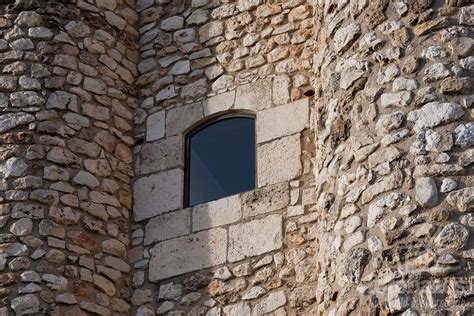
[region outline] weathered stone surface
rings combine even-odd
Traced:
[[[144,245],[148,245],[154,242],[159,241],[170,239],[185,235],[190,234],[191,230],[191,212],[189,209],[186,209],[159,216],[153,218],[148,221],[145,227]]]
[[[287,299],[285,294],[283,290],[279,290],[281,291],[272,292],[267,296],[262,299],[259,303],[255,305],[253,310],[252,315],[261,315],[269,313],[274,311],[280,307],[285,305],[287,303]]]
[[[156,282],[160,280],[184,273],[222,264],[226,261],[226,255],[227,233],[225,229],[221,228],[216,228],[207,231],[203,231],[195,234],[162,242],[158,244],[150,250],[151,256],[149,268],[149,278],[151,282]]]
[[[0,164],[0,174],[6,179],[13,177],[17,177],[22,176],[25,172],[27,170],[28,166],[22,159],[16,157],[12,157]]]
[[[15,312],[16,313],[20,315],[31,314],[39,313],[39,301],[37,297],[35,295],[31,294],[26,294],[26,295],[15,297],[11,302],[11,307]]]
[[[171,169],[173,170],[166,171],[146,177],[139,178],[135,183],[134,188],[134,198],[135,204],[134,217],[137,222],[166,212],[181,207],[182,203],[182,195],[181,193],[183,181],[183,172],[179,169]]]
[[[416,179],[416,183],[415,187],[416,193],[416,201],[422,206],[427,207],[431,207],[435,206],[438,202],[438,192],[436,184],[433,178],[428,177],[426,178],[420,178]]]
[[[234,196],[227,197],[193,207],[192,213],[193,217],[192,227],[194,232],[197,231],[225,225],[233,223],[237,221],[241,218],[241,199],[239,195],[232,195]]]
[[[452,103],[430,102],[425,105],[420,109],[409,112],[407,119],[414,122],[414,128],[417,130],[422,130],[430,127],[434,127],[444,123],[447,123],[458,119],[464,115],[464,111],[462,109],[458,104]]]
[[[143,145],[141,153],[140,166],[140,173],[145,174],[177,167],[183,164],[182,139],[179,135],[172,137],[168,137],[161,140]]]
[[[446,199],[448,203],[452,206],[457,208],[461,212],[468,212],[474,210],[474,187],[468,187],[463,189],[462,189],[449,193]],[[448,187],[452,190],[456,188],[456,183],[453,184]]]
[[[438,234],[434,240],[434,242],[437,246],[441,248],[454,249],[462,249],[466,244],[469,237],[469,232],[463,225],[456,223],[450,223],[444,227],[440,233]]]
[[[301,152],[300,134],[294,134],[296,135],[289,136],[258,146],[257,151],[257,161],[259,161],[259,166],[257,173],[258,185],[260,186],[277,183],[282,181],[289,180],[300,175],[302,166],[299,156]]]
[[[146,140],[148,141],[152,141],[157,140],[161,138],[165,135],[165,111],[160,111],[150,115],[147,119],[147,129]]]
[[[272,215],[260,220],[256,220],[246,223],[234,225],[229,228],[229,241],[228,260],[232,262],[238,261],[247,257],[255,256],[267,252],[278,249],[282,246],[282,218],[278,215]]]
[[[288,187],[286,183],[280,183],[282,184],[270,185],[266,186],[249,192],[243,193],[242,197],[243,209],[243,217],[247,218],[281,209],[285,208],[289,203],[289,191]]]
[[[257,142],[259,143],[290,135],[301,131],[307,126],[309,114],[309,108],[308,99],[302,99],[302,100],[266,110],[258,112],[257,116],[256,127]]]
[[[19,126],[25,125],[34,121],[34,117],[30,114],[19,112],[17,113],[10,113],[4,114],[0,116],[0,134],[4,133],[15,128]]]

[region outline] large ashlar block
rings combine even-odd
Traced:
[[[171,109],[167,112],[166,119],[166,135],[170,136],[182,133],[194,124],[203,118],[202,102],[197,102],[195,103],[186,105]]]
[[[243,193],[242,197],[243,211],[243,217],[246,218],[254,216],[261,214],[272,212],[286,207],[289,203],[289,195],[288,184],[285,182],[274,185],[270,185],[249,192]]]
[[[140,164],[140,174],[145,174],[177,167],[183,164],[183,152],[182,137],[178,136],[174,136],[155,141],[157,142],[147,143],[142,146]]]
[[[207,116],[212,115],[216,113],[221,112],[228,110],[232,108],[234,104],[236,92],[235,90],[220,94],[215,96],[211,97],[204,101],[203,105],[204,111],[204,115]]]
[[[153,218],[148,221],[145,227],[144,245],[148,245],[154,242],[159,241],[170,239],[186,235],[190,233],[191,215],[190,209],[185,209],[158,216]]]
[[[216,228],[210,230],[204,231],[191,235],[165,241],[158,244],[150,250],[151,256],[149,268],[149,278],[151,282],[156,282],[174,276],[222,264],[226,261],[227,239],[227,233],[225,228]]]
[[[267,79],[263,79],[244,85],[237,87],[235,102],[234,109],[261,110],[271,107],[272,103],[272,97],[271,92],[272,86],[272,82],[271,77]]]
[[[235,262],[250,257],[255,256],[278,249],[282,247],[282,215],[270,215],[263,219],[256,220],[246,223],[234,225],[229,228],[229,239],[228,262]]]
[[[193,208],[193,231],[197,231],[229,224],[238,221],[241,216],[241,202],[240,195],[235,195],[233,196],[227,197],[197,206]]]
[[[309,120],[309,100],[306,98],[288,104],[268,109],[257,113],[256,130],[257,138],[257,142],[260,143],[296,133],[301,131],[308,126]]]
[[[279,182],[290,180],[300,175],[302,169],[300,157],[301,154],[300,133],[289,136],[258,146],[257,151],[257,169],[258,186],[261,187],[265,185],[278,183]]]
[[[183,172],[181,169],[174,169],[140,178],[134,183],[134,217],[135,221],[139,221],[159,215],[172,210],[180,208],[182,204]]]
[[[152,141],[157,140],[165,136],[165,112],[164,110],[152,114],[147,118],[146,125],[146,140],[148,141]]]

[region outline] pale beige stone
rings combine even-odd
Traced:
[[[210,230],[204,231],[191,235],[165,241],[158,244],[150,250],[151,256],[149,267],[149,281],[156,282],[174,276],[222,264],[226,261],[227,231],[223,228],[216,228]]]
[[[135,221],[139,221],[159,215],[171,210],[180,208],[182,205],[183,171],[179,169],[173,169],[167,171],[140,178],[134,183],[134,215]]]
[[[300,133],[286,137],[258,146],[257,151],[257,172],[258,186],[261,187],[265,185],[272,184],[293,179],[301,174],[302,170],[302,165],[300,159],[301,150],[300,137]]]
[[[205,229],[226,225],[238,221],[241,216],[241,200],[240,195],[235,195],[227,197],[221,199],[196,206],[193,209],[193,230],[194,232]]]
[[[256,130],[257,142],[260,143],[296,133],[301,131],[308,126],[309,120],[309,99],[305,98],[298,101],[261,111],[257,112]]]
[[[158,216],[153,218],[148,221],[145,227],[144,245],[148,245],[156,241],[160,241],[175,238],[180,236],[185,235],[190,233],[191,219],[191,209],[185,209]]]
[[[235,262],[245,258],[255,256],[281,248],[282,244],[282,219],[281,215],[271,215],[263,219],[251,221],[251,222],[234,225],[229,228],[229,240],[228,261]]]

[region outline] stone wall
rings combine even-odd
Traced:
[[[349,0],[345,1],[301,0],[137,0],[74,0],[64,1],[14,0],[0,4],[0,229],[0,314],[133,315],[390,315],[472,315],[473,306],[473,134],[473,27],[474,6],[470,0]],[[220,114],[241,112],[255,114],[257,143],[257,189],[184,209],[184,146],[186,133]]]
[[[136,6],[140,16],[140,75],[136,82],[142,101],[136,116],[136,128],[134,204],[130,260],[133,270],[131,303],[137,315],[169,314],[174,315],[246,315],[272,312],[283,313],[288,303],[297,311],[314,299],[306,298],[315,286],[311,268],[314,262],[309,234],[310,223],[314,221],[315,189],[312,167],[314,148],[312,100],[305,95],[311,95],[312,59],[314,52],[312,7],[304,1],[192,1],[139,1]],[[256,119],[257,161],[257,189],[190,208],[183,208],[185,134],[211,118],[231,112],[254,114]]]
[[[315,26],[318,51],[313,64],[316,79],[316,150],[315,175],[317,187],[317,251],[315,255],[317,270],[316,304],[314,310],[325,311],[333,315],[346,315],[352,311],[365,315],[391,314],[414,315],[471,315],[473,311],[473,222],[472,217],[474,194],[472,170],[474,137],[473,110],[473,39],[474,7],[471,1],[372,1],[358,0],[336,4],[331,2],[315,1]]]
[[[2,230],[0,245],[0,277],[1,315],[90,315],[129,315],[128,292],[130,267],[127,261],[127,250],[129,242],[129,217],[132,200],[130,182],[132,175],[132,118],[136,102],[132,85],[137,74],[136,64],[138,60],[136,23],[139,17],[134,10],[134,1],[123,0],[98,0],[94,1],[2,1],[0,9],[0,226]]]

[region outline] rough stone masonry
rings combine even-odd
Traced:
[[[474,311],[474,120],[474,37],[474,3],[470,0],[307,0],[2,0],[0,10],[0,315],[171,315],[242,316],[251,315],[472,315]],[[187,133],[208,120],[227,113],[244,113],[256,116],[257,187],[253,190],[189,208],[184,208],[185,140]]]

